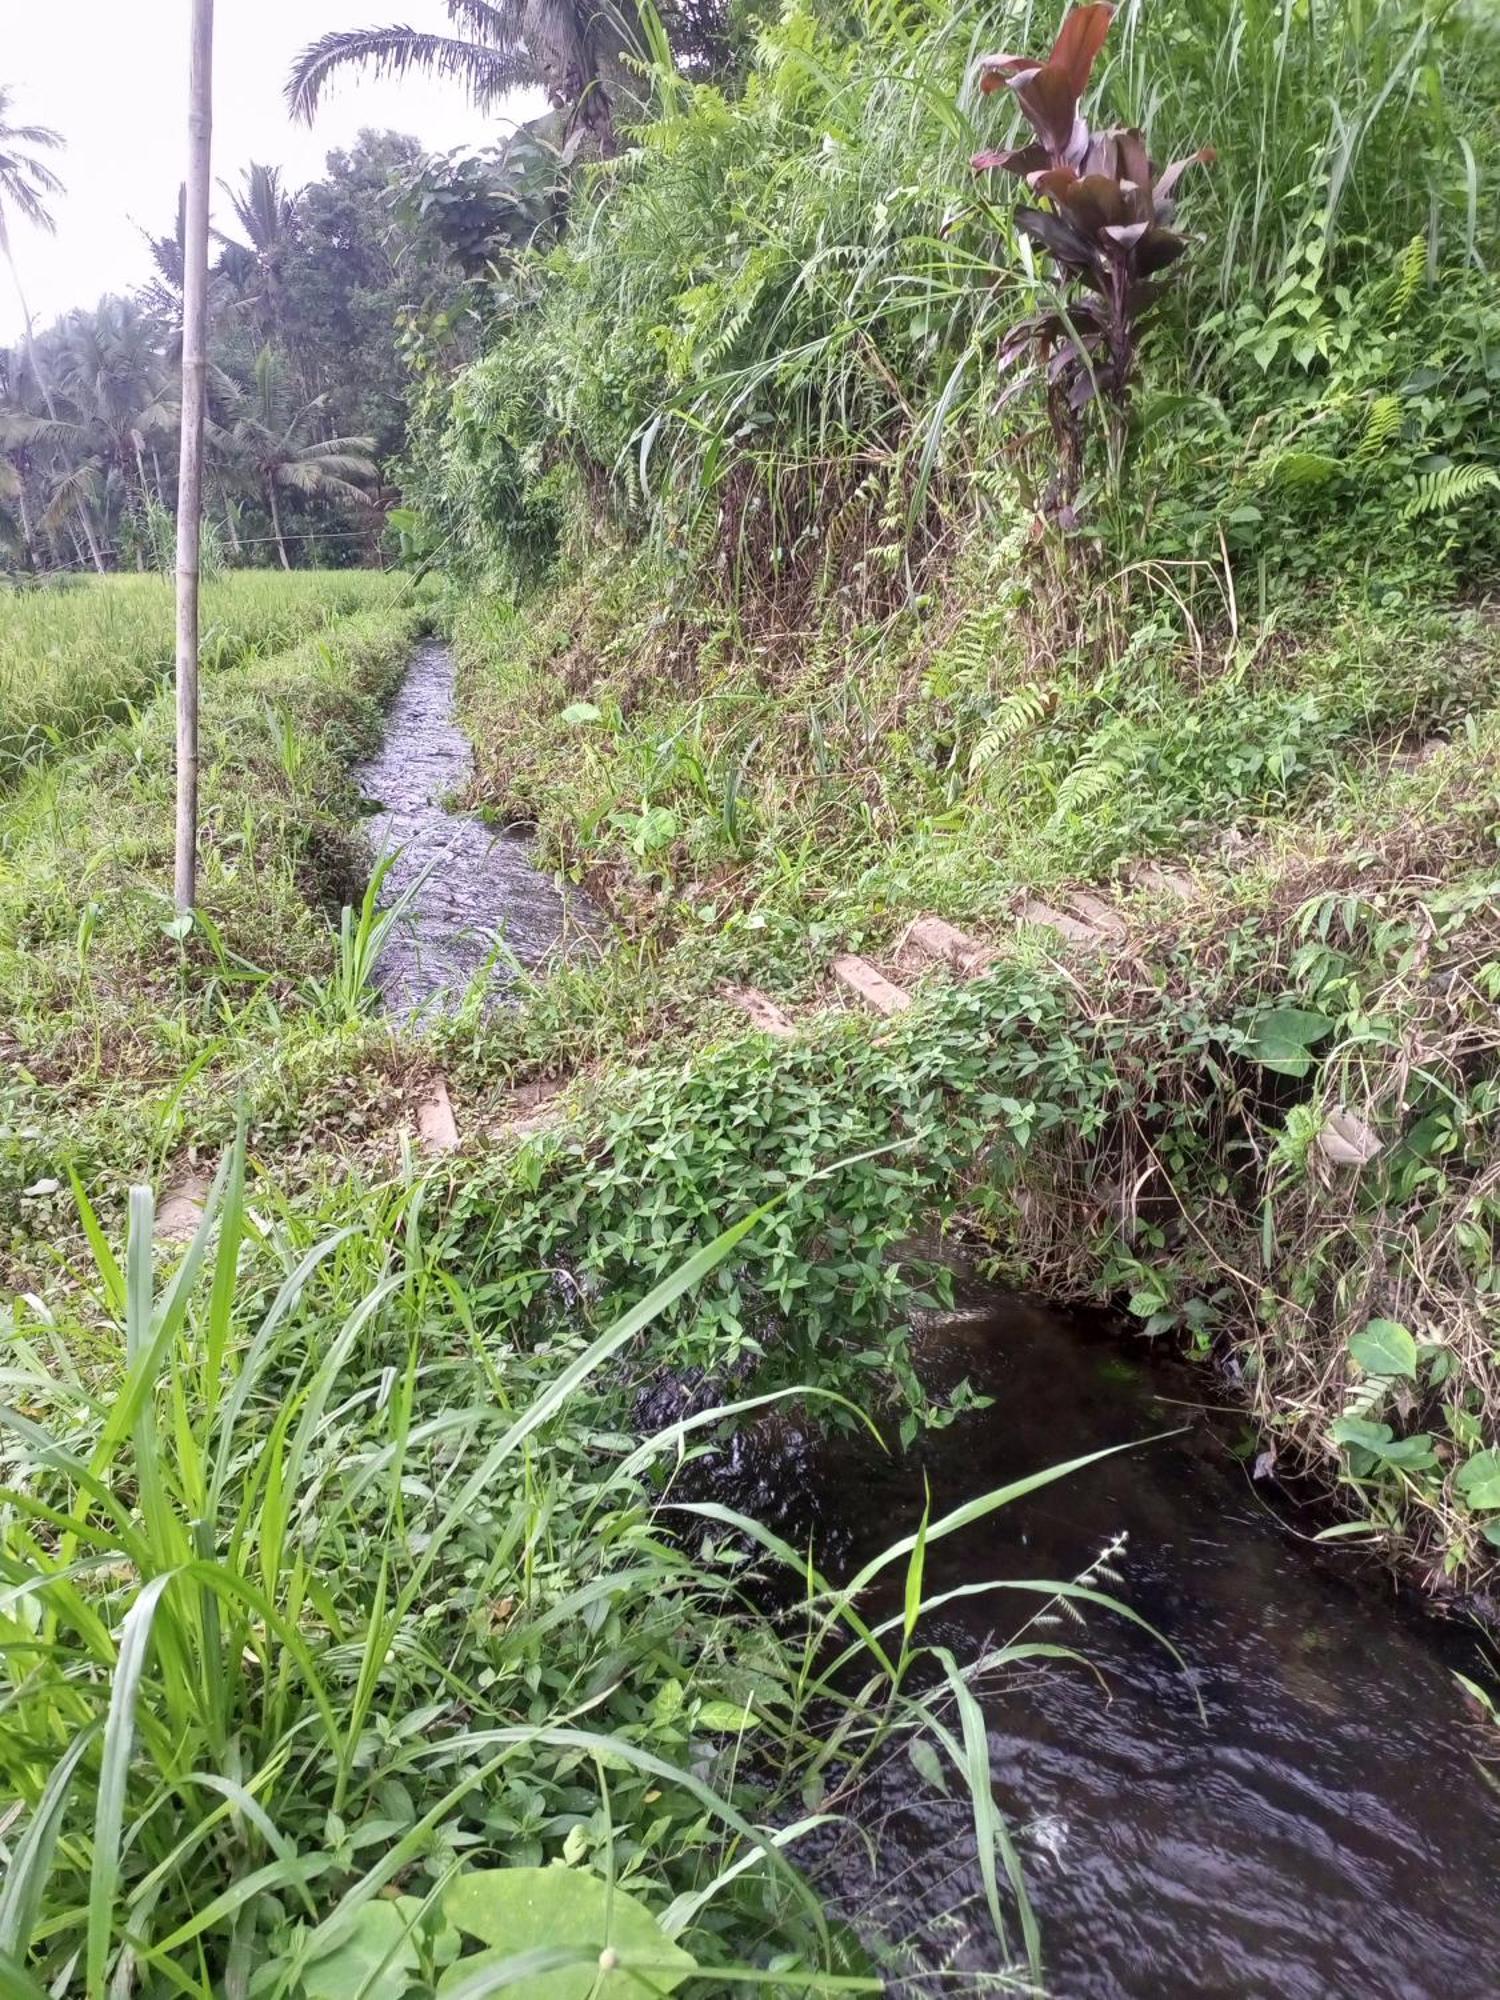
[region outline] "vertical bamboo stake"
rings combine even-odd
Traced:
[[[185,208],[181,419],[176,551],[176,836],[174,886],[176,906],[181,913],[195,907],[197,858],[199,581],[203,435],[206,371],[206,312],[211,145],[213,0],[193,0],[188,125],[189,152]]]

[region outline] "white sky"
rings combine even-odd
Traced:
[[[38,327],[74,305],[92,305],[104,292],[125,290],[149,276],[150,258],[136,225],[161,235],[175,227],[177,195],[185,164],[189,0],[0,0],[0,80],[12,87],[15,122],[53,126],[68,140],[66,151],[46,156],[67,184],[68,193],[54,202],[56,237],[13,223],[13,249]],[[234,181],[251,158],[282,166],[292,188],[318,176],[326,152],[349,145],[363,126],[410,132],[429,150],[495,143],[516,119],[543,109],[540,95],[521,94],[505,114],[476,112],[459,85],[415,77],[378,83],[351,70],[330,87],[313,127],[290,123],[281,91],[293,57],[307,42],[330,30],[395,23],[442,31],[449,25],[440,0],[217,0],[213,174]],[[0,272],[0,344],[18,340],[22,318],[7,280]],[[228,208],[216,186],[216,222]]]

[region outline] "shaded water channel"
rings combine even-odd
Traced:
[[[1451,1669],[1488,1677],[1468,1634],[1415,1610],[1350,1556],[1312,1547],[1317,1522],[1282,1519],[1231,1448],[1237,1426],[1203,1409],[1213,1378],[1095,1325],[990,1294],[969,1315],[920,1336],[920,1366],[934,1389],[968,1378],[993,1401],[901,1457],[770,1427],[741,1434],[712,1475],[720,1496],[816,1547],[825,1570],[843,1573],[917,1526],[928,1481],[933,1518],[1019,1476],[1108,1445],[1137,1444],[930,1548],[924,1585],[929,1595],[1011,1578],[1071,1580],[1122,1535],[1112,1590],[1178,1650],[1187,1666],[1139,1628],[1102,1612],[1033,1634],[1080,1648],[1093,1671],[1057,1662],[982,1690],[997,1797],[1016,1833],[1043,1935],[1048,1991],[1062,2000],[1235,1996],[1235,2000],[1500,2000],[1500,1799],[1477,1765],[1498,1746],[1467,1705]],[[370,824],[375,851],[399,850],[386,898],[419,885],[380,970],[387,1006],[403,1012],[452,1001],[487,964],[502,990],[510,961],[534,967],[595,924],[589,905],[535,868],[526,839],[445,807],[469,777],[473,755],[454,718],[454,665],[446,647],[421,649],[391,710],[385,748],[357,775],[380,809]],[[859,1930],[892,1946],[891,1991],[907,1996],[1008,1992],[975,1865],[970,1807],[921,1783],[903,1754],[868,1778],[846,1834],[830,1837],[813,1865],[820,1891]],[[970,1663],[1021,1625],[1036,1602],[1002,1592],[965,1596],[934,1614],[923,1635]],[[870,1620],[901,1605],[863,1603]]]
[[[1140,1628],[1092,1607],[1082,1630],[1065,1618],[1029,1636],[1078,1647],[1095,1671],[1050,1661],[982,1691],[997,1798],[1015,1831],[1042,1932],[1048,1991],[1063,2000],[1214,1995],[1266,2000],[1490,2000],[1500,1992],[1500,1799],[1475,1764],[1500,1746],[1469,1706],[1451,1668],[1488,1679],[1472,1634],[1413,1608],[1363,1562],[1310,1544],[1320,1520],[1282,1520],[1231,1446],[1240,1428],[1204,1413],[1214,1379],[1095,1326],[998,1296],[967,1322],[921,1336],[921,1370],[934,1385],[969,1377],[994,1403],[897,1458],[863,1445],[741,1438],[722,1480],[735,1504],[813,1542],[836,1577],[917,1527],[929,1481],[932,1518],[1037,1469],[1110,1445],[1156,1439],[1087,1468],[928,1549],[927,1595],[1014,1577],[1068,1581],[1123,1534],[1111,1591],[1173,1644],[1188,1670]],[[824,1896],[869,1937],[894,1942],[893,1993],[990,1993],[1001,1960],[975,1865],[971,1808],[922,1784],[903,1753],[875,1773],[851,1808],[854,1830],[823,1853],[814,1874]],[[924,1635],[968,1663],[1015,1632],[1038,1602],[1002,1592],[970,1596],[936,1611]],[[869,1622],[901,1610],[898,1573],[887,1601],[862,1601]]]
[[[376,968],[376,980],[389,1011],[407,1014],[432,1006],[454,1006],[481,973],[497,994],[513,979],[515,967],[531,970],[598,926],[597,913],[579,890],[565,890],[534,864],[530,839],[523,831],[493,828],[476,815],[451,809],[446,801],[463,790],[473,771],[473,751],[455,716],[455,662],[447,646],[435,640],[420,647],[389,710],[385,740],[378,754],[355,771],[356,782],[376,808],[367,825],[373,853],[394,856],[381,899],[389,907],[410,896]]]

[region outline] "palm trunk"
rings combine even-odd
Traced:
[[[42,369],[32,330],[32,318],[10,246],[7,232],[0,225],[0,249],[3,253],[22,314],[23,341],[29,364],[43,399],[50,421],[58,422],[56,406],[48,381]],[[104,574],[105,564],[85,504],[80,500],[77,510],[92,561],[97,573]]]
[[[101,575],[106,572],[106,567],[98,540],[85,502],[79,501],[77,505],[78,519],[89,554],[95,569]]]
[[[282,532],[274,481],[274,478],[267,478],[266,487],[273,530],[283,569],[290,572],[291,566]]]
[[[27,571],[34,573],[37,567],[34,535],[26,493],[26,470],[18,466],[19,484],[17,495],[18,507]]]
[[[235,518],[233,504],[225,490],[221,486],[220,495],[228,538],[232,552],[238,558],[243,552]]]
[[[146,474],[143,449],[138,438],[133,440],[134,452],[139,488],[142,538],[149,532],[151,523],[151,496]],[[144,539],[137,541],[136,556],[136,567],[141,573],[146,569]]]

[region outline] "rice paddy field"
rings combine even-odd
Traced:
[[[174,594],[171,577],[144,575],[69,578],[38,588],[0,588],[0,789],[12,786],[24,771],[45,761],[63,747],[85,741],[103,725],[122,719],[153,692],[173,666]],[[202,658],[206,672],[279,652],[346,615],[390,602],[401,585],[379,571],[228,572],[206,580],[202,595]]]

